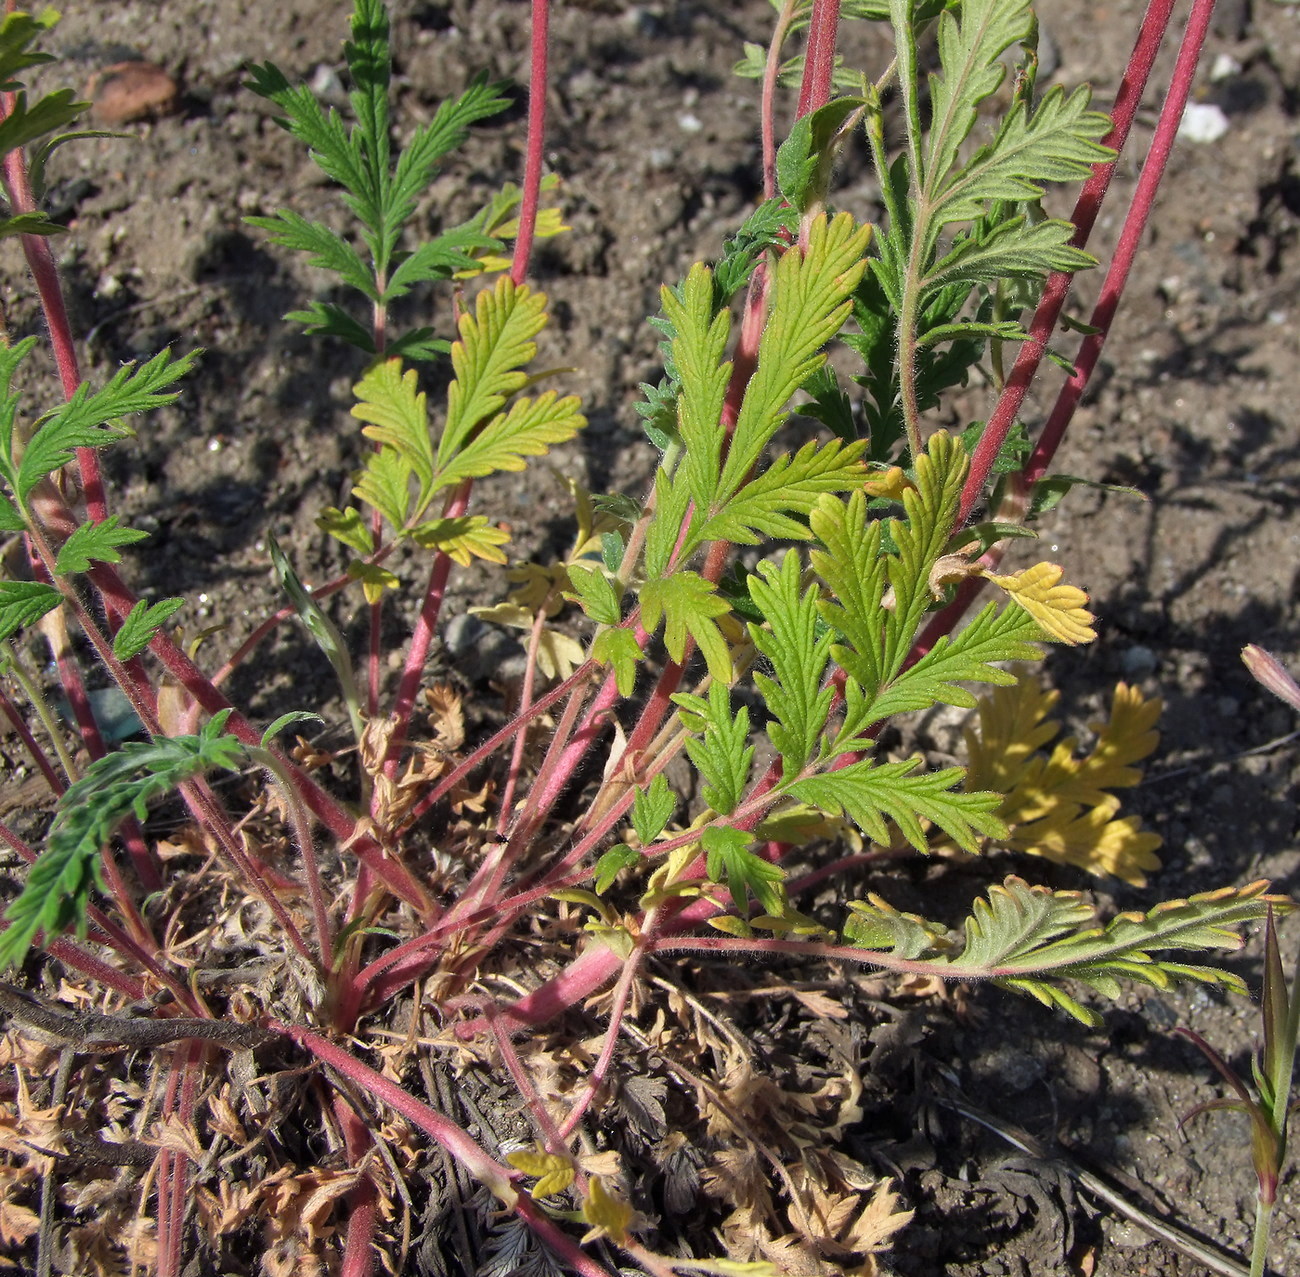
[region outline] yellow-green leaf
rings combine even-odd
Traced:
[[[1089,596],[1076,586],[1060,584],[1064,569],[1049,562],[1042,562],[1032,567],[1011,575],[986,574],[990,580],[1006,591],[1012,599],[1029,613],[1048,635],[1067,644],[1076,645],[1093,641],[1096,635],[1092,627],[1094,616],[1086,608]]]
[[[395,450],[416,477],[419,487],[418,507],[422,508],[431,495],[434,475],[434,457],[428,422],[426,395],[418,390],[417,374],[413,369],[403,374],[401,359],[392,358],[372,367],[353,388],[359,402],[351,409],[351,415],[368,424],[363,427],[363,434],[387,448]]]
[[[398,577],[378,564],[367,563],[362,560],[354,559],[349,563],[348,574],[350,578],[361,582],[367,602],[373,605],[378,602],[386,589],[396,589],[401,583]]]
[[[473,557],[504,565],[508,558],[499,548],[510,541],[509,533],[497,526],[490,524],[484,516],[460,516],[430,520],[415,527],[410,534],[413,540],[423,548],[440,550],[461,566],[468,566]]]
[[[530,1149],[522,1150],[508,1154],[506,1160],[511,1166],[525,1174],[537,1179],[531,1190],[534,1198],[548,1198],[564,1191],[573,1183],[574,1169],[572,1162],[565,1156],[547,1151],[539,1144]]]
[[[537,349],[533,339],[547,323],[545,296],[503,277],[478,294],[472,311],[463,315],[459,323],[460,340],[453,344],[451,358],[455,377],[448,390],[448,418],[437,452],[438,467],[445,468],[469,441],[479,426],[502,410],[507,398],[525,387],[527,376],[521,369],[534,358]]]
[[[584,1244],[602,1237],[607,1237],[617,1245],[626,1241],[633,1217],[632,1207],[605,1187],[603,1177],[594,1176],[589,1179],[588,1195],[582,1205],[582,1216],[591,1227],[581,1240]]]
[[[506,413],[495,416],[447,462],[435,485],[439,489],[455,485],[467,478],[482,477],[495,472],[517,472],[525,469],[527,457],[544,455],[552,445],[570,440],[587,422],[578,410],[579,400],[575,395],[559,398],[553,389],[537,397],[517,400]]]
[[[637,664],[644,656],[631,630],[623,628],[611,628],[597,635],[592,648],[592,656],[594,660],[611,665],[614,670],[618,692],[625,697],[630,696],[634,690]]]

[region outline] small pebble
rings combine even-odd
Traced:
[[[1212,143],[1224,137],[1230,128],[1227,116],[1219,106],[1212,104],[1189,103],[1184,110],[1178,130],[1178,136],[1188,141],[1198,143]]]
[[[1144,645],[1134,645],[1126,650],[1121,657],[1121,669],[1126,678],[1137,680],[1146,677],[1154,672],[1158,664],[1158,657],[1152,649]]]
[[[1216,83],[1227,80],[1240,73],[1242,69],[1242,64],[1230,54],[1221,53],[1216,57],[1209,74],[1210,81]]]
[[[98,123],[111,127],[163,114],[175,108],[179,95],[178,85],[174,78],[156,64],[142,61],[130,61],[114,64],[97,73],[88,84],[86,93],[92,104],[92,114]]]

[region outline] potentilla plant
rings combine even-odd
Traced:
[[[28,983],[3,995],[14,1020],[63,1048],[45,1113],[68,1101],[71,1072],[105,1067],[80,1052],[106,1043],[159,1052],[158,1080],[111,1139],[151,1168],[127,1193],[32,1194],[36,1177],[52,1184],[55,1131],[17,1151],[4,1185],[40,1266],[90,1243],[77,1215],[93,1197],[132,1259],[170,1277],[203,1247],[246,1248],[256,1220],[265,1271],[304,1271],[335,1254],[347,1274],[410,1270],[411,1215],[430,1175],[418,1131],[485,1189],[486,1272],[557,1266],[595,1276],[628,1259],[652,1273],[863,1266],[907,1218],[888,1188],[852,1181],[833,1145],[855,1110],[850,1086],[814,1150],[765,1145],[744,1108],[746,1044],[715,1038],[735,1074],[720,1080],[676,1060],[708,1131],[703,1151],[661,1139],[659,1165],[730,1203],[722,1254],[656,1254],[615,1150],[594,1147],[584,1122],[621,1086],[620,1041],[651,1042],[630,1013],[661,989],[647,964],[670,954],[834,959],[883,972],[995,982],[1097,1023],[1072,986],[1115,997],[1123,980],[1240,985],[1231,973],[1166,955],[1237,946],[1237,927],[1281,904],[1255,882],[1099,922],[1084,897],[1012,878],[990,887],[960,926],[900,911],[872,890],[871,867],[887,856],[1004,846],[1141,883],[1159,843],[1117,808],[1154,744],[1158,705],[1122,686],[1089,754],[1055,738],[1050,701],[1022,668],[1048,644],[1092,641],[1087,598],[1050,561],[1003,573],[1002,551],[1076,481],[1046,471],[1110,321],[1189,84],[1210,6],[1198,4],[1134,211],[1060,406],[1033,440],[1016,417],[1054,329],[1070,273],[1094,264],[1082,247],[1170,14],[1162,3],[1148,15],[1112,119],[1092,109],[1088,90],[1035,92],[1035,22],[1027,0],[784,4],[761,64],[767,196],[718,255],[662,291],[663,377],[639,407],[660,463],[649,494],[591,494],[574,485],[576,537],[563,561],[517,566],[487,614],[527,630],[527,671],[505,727],[471,743],[457,690],[425,681],[454,565],[506,563],[509,531],[472,507],[477,479],[524,468],[582,430],[580,404],[530,372],[548,303],[527,281],[531,242],[564,229],[558,209],[541,210],[548,6],[537,0],[525,175],[465,224],[420,240],[413,219],[420,195],[472,126],[505,106],[503,87],[479,79],[397,147],[389,115],[390,27],[380,0],[357,0],[345,57],[352,90],[347,120],[268,64],[249,77],[340,190],[356,228],[344,236],[289,209],[254,222],[274,242],[335,273],[357,304],[319,302],[287,319],[362,351],[351,414],[371,445],[346,507],[321,510],[318,522],[352,560],[340,579],[307,591],[287,550],[271,544],[272,568],[290,603],[209,674],[167,629],[184,600],[137,601],[119,572],[123,550],[145,538],[110,512],[96,453],[126,436],[121,419],[171,400],[198,352],[124,368],[97,390],[80,378],[37,203],[48,135],[77,114],[70,95],[9,99],[0,134],[13,234],[24,235],[68,401],[32,411],[14,381],[37,338],[8,341],[0,353],[0,525],[27,545],[30,576],[0,582],[0,631],[9,672],[31,705],[3,704],[60,803],[39,850],[2,825],[0,838],[32,867],[6,912],[0,954]],[[224,677],[295,613],[331,661],[359,765],[345,784],[323,747],[277,743],[328,704],[256,725],[224,698]],[[456,1122],[448,1097],[476,1058],[500,1067],[536,1137],[505,1151]],[[979,709],[966,769],[880,755],[883,726],[938,704]],[[72,628],[127,696],[147,738],[108,750],[85,691]],[[858,129],[873,148],[887,215],[880,226],[834,203],[835,150]],[[25,644],[39,635],[49,643],[91,762],[80,766],[48,714]],[[888,22],[896,54],[877,79],[835,64],[839,18]],[[999,395],[988,419],[955,436],[926,418],[977,367],[987,368]],[[596,994],[608,1020],[600,1039],[558,1060],[539,1035]],[[0,28],[0,75],[14,94],[47,20],[14,13]],[[390,688],[381,612],[391,592],[418,589],[419,615]],[[440,284],[455,324],[395,332],[392,302]],[[163,860],[150,823],[151,803],[175,791],[193,822]],[[1074,221],[1046,217],[1038,204],[1047,183],[1087,179]],[[801,82],[797,123],[776,150],[775,89],[784,71]],[[213,884],[179,880],[172,865],[188,840],[220,866]],[[337,623],[351,605],[369,609],[368,645],[350,651]],[[1012,57],[1018,64],[1010,104],[989,129],[979,125]],[[451,373],[445,396],[431,407],[419,368],[443,360]],[[107,1002],[91,1016],[37,994],[59,987]],[[924,81],[916,47],[933,27],[940,68]],[[208,780],[220,770],[264,778],[229,796]],[[805,913],[800,897],[831,883],[840,907]],[[886,141],[884,95],[902,104],[902,137]],[[839,375],[825,361],[834,342],[861,362]],[[797,415],[807,427],[787,452],[772,446]],[[668,784],[674,759],[690,772],[689,796]],[[790,62],[785,41],[804,30],[807,51]],[[999,595],[960,623],[981,587]],[[745,1155],[772,1175],[733,1173]]]

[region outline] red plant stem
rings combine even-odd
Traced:
[[[1049,277],[1025,340],[972,457],[971,470],[963,490],[958,525],[966,521],[982,495],[994,463],[1018,415],[1029,387],[1033,383],[1072,281],[1072,274],[1058,271]],[[1113,128],[1103,142],[1119,153],[1123,150],[1172,13],[1175,0],[1150,0],[1112,109]],[[1096,166],[1080,193],[1072,218],[1077,230],[1071,242],[1077,247],[1085,246],[1119,157]],[[1198,0],[1193,22],[1201,9],[1212,10],[1214,0]],[[1174,118],[1174,130],[1183,110],[1181,104]],[[1198,42],[1192,68],[1201,48]]]
[[[573,1268],[582,1277],[612,1277],[609,1272],[590,1258],[539,1209],[526,1192],[520,1192],[512,1186],[521,1173],[492,1159],[463,1129],[354,1056],[310,1029],[269,1020],[266,1027],[287,1037],[383,1103],[397,1111],[450,1153],[466,1170],[502,1200],[566,1266]]]
[[[497,835],[505,837],[514,801],[514,796],[522,766],[529,732],[525,729],[520,731],[515,739],[500,802],[497,826]],[[517,717],[525,717],[531,704],[536,680],[539,647],[547,614],[545,601],[537,611],[531,631]]]
[[[764,200],[775,198],[777,192],[775,126],[775,99],[781,64],[781,51],[795,13],[798,0],[786,0],[778,17],[767,52],[761,91],[760,121]]]
[[[528,1108],[541,1141],[546,1151],[559,1155],[567,1154],[567,1145],[564,1133],[557,1126],[536,1088],[530,1075],[516,1052],[508,1034],[495,1031],[494,1006],[489,1000],[484,1009],[490,1027],[494,1028],[494,1037],[507,1071]],[[581,1187],[585,1192],[586,1178],[581,1171],[576,1171]]]
[[[582,1094],[566,1118],[561,1129],[566,1138],[576,1129],[601,1087],[612,1063],[627,1005],[641,967],[645,950],[638,946],[625,963],[614,990],[609,1021],[600,1055],[592,1067]]]
[[[187,1204],[187,1190],[189,1178],[189,1159],[184,1153],[164,1148],[158,1154],[158,1217],[159,1251],[157,1270],[159,1277],[179,1277],[182,1263],[183,1230]],[[174,1114],[186,1126],[193,1120],[197,1097],[201,1058],[205,1048],[197,1043],[181,1043],[174,1052],[162,1112],[164,1120]]]
[[[20,242],[39,295],[47,326],[51,345],[65,398],[70,398],[81,383],[79,364],[57,269],[47,236],[23,235]],[[28,176],[25,153],[20,147],[4,156],[3,179],[12,213],[19,214],[37,211]],[[88,516],[93,523],[101,521],[107,516],[107,506],[96,449],[78,447],[76,454]],[[14,93],[0,94],[0,119],[7,118],[14,108]]]
[[[378,1196],[373,1180],[364,1174],[357,1185],[347,1194],[348,1216],[340,1277],[368,1277],[373,1270],[374,1248],[373,1241],[378,1212]],[[349,1164],[357,1167],[374,1143],[368,1127],[349,1102],[336,1091],[332,1098],[332,1106],[343,1133]]]
[[[531,46],[527,149],[518,230],[510,275],[512,282],[518,287],[527,277],[535,231],[544,155],[548,89],[549,85],[549,0],[532,0]]]
[[[409,719],[420,685],[428,655],[439,619],[451,568],[451,558],[440,550],[435,555],[417,623],[411,637],[392,712],[395,723],[386,754],[385,771],[391,777],[395,774],[399,760],[398,756],[409,730]],[[443,518],[455,518],[464,514],[468,506],[473,480],[464,480],[446,501],[443,511]]]
[[[796,115],[801,117],[826,105],[830,99],[840,6],[840,0],[814,0],[811,14],[803,80]]]
[[[1187,102],[1215,6],[1215,0],[1196,0],[1180,44],[1177,60],[1146,160],[1096,305],[1088,322],[1099,331],[1084,336],[1070,377],[1066,380],[1025,468],[1022,480],[1027,489],[1045,473],[1066,431],[1091,376],[1107,338],[1148,223]]]
[[[8,695],[0,689],[0,708],[11,727],[21,739],[31,758],[55,796],[61,795],[66,790],[66,785],[54,769],[20,713]]]
[[[380,678],[380,655],[382,643],[382,598],[369,606],[369,640],[366,666],[367,670],[366,687],[366,713],[368,718],[374,718],[378,711]]]

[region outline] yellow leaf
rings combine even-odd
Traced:
[[[1092,626],[1095,617],[1085,608],[1089,598],[1084,591],[1074,586],[1060,584],[1063,568],[1048,562],[1042,562],[1021,572],[1007,576],[985,573],[989,580],[1006,590],[1013,600],[1029,612],[1048,635],[1067,644],[1076,645],[1093,641],[1096,636]]]
[[[602,1151],[584,1154],[579,1159],[582,1169],[590,1175],[603,1176],[618,1176],[621,1171],[621,1155],[615,1150],[610,1149]]]
[[[606,1188],[606,1180],[596,1175],[589,1180],[588,1197],[583,1201],[582,1211],[583,1219],[592,1226],[582,1239],[583,1245],[604,1235],[617,1244],[625,1243],[633,1216],[631,1206]]]
[[[503,603],[490,607],[476,607],[469,609],[469,614],[498,625],[527,630],[531,629],[534,619],[533,614],[524,608],[510,603]]]
[[[1109,804],[1086,808],[1063,802],[1041,819],[1016,826],[1005,845],[1012,849],[1039,855],[1059,863],[1075,865],[1095,874],[1110,874],[1134,886],[1145,886],[1145,872],[1159,868],[1161,862],[1155,852],[1163,840],[1158,835],[1141,831],[1139,817],[1114,818],[1119,806],[1113,798]]]
[[[374,604],[380,601],[385,590],[398,588],[401,583],[398,577],[378,564],[370,564],[355,558],[348,566],[348,577],[361,582],[364,594],[368,603]]]
[[[1043,750],[1059,733],[1059,725],[1046,717],[1056,703],[1056,693],[1044,693],[1034,679],[1023,678],[1015,685],[999,688],[979,702],[980,732],[966,731],[970,765],[965,784],[971,790],[993,789],[1006,795],[996,814],[1011,828],[1001,845],[1142,885],[1147,872],[1160,866],[1155,853],[1162,839],[1142,830],[1136,817],[1118,818],[1120,803],[1110,790],[1137,785],[1142,771],[1131,765],[1151,755],[1159,740],[1155,725],[1162,703],[1121,682],[1114,691],[1110,718],[1088,724],[1098,737],[1091,751],[1078,756],[1076,738],[1063,738],[1046,757]]]
[[[901,502],[904,492],[916,489],[916,485],[899,466],[892,466],[885,470],[873,472],[863,485],[863,489],[868,496]]]
[[[527,1175],[538,1179],[531,1191],[535,1198],[551,1197],[566,1190],[573,1183],[574,1171],[572,1162],[565,1156],[547,1151],[539,1144],[532,1148],[510,1153],[506,1159],[511,1166]]]
[[[431,520],[414,527],[409,535],[423,548],[440,550],[461,566],[468,566],[474,557],[502,565],[508,561],[500,547],[509,542],[510,536],[506,529],[490,524],[484,516],[461,516]]]
[[[538,664],[545,677],[564,680],[585,660],[585,647],[569,636],[546,627],[539,636],[538,651]]]

